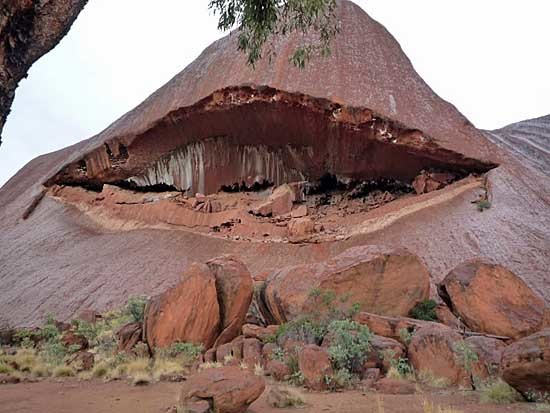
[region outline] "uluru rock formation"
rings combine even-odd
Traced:
[[[300,41],[299,37],[273,39],[277,57],[270,63],[262,60],[253,71],[236,49],[236,36],[227,36],[212,44],[190,65],[142,103],[99,134],[70,147],[34,159],[0,189],[0,313],[11,325],[36,325],[48,311],[63,320],[88,307],[102,311],[119,306],[131,295],[155,295],[178,283],[181,272],[194,261],[205,262],[226,252],[241,258],[255,279],[263,279],[283,267],[329,260],[349,248],[366,244],[404,247],[422,260],[430,274],[432,287],[457,265],[474,257],[485,257],[513,271],[546,302],[550,304],[550,207],[550,182],[545,157],[526,155],[522,148],[548,133],[547,123],[537,122],[540,127],[486,132],[478,130],[451,105],[436,95],[418,75],[394,38],[353,2],[338,0],[337,16],[342,28],[332,46],[332,56],[310,62],[303,72],[289,64],[288,55]],[[290,212],[274,212],[273,205],[291,197]],[[283,200],[272,188],[286,183]],[[290,224],[306,215],[312,222],[305,225]],[[300,233],[289,238],[289,226]]]
[[[27,76],[27,72],[33,63],[53,48],[65,35],[80,12],[86,4],[88,0],[53,0],[43,1],[21,0],[5,0],[0,6],[0,135],[9,112],[19,82]]]

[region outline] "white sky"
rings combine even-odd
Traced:
[[[186,66],[210,43],[223,35],[216,30],[216,18],[209,13],[206,0],[90,0],[68,34],[55,49],[37,62],[30,70],[28,79],[21,82],[3,133],[3,143],[0,147],[0,186],[29,161],[38,155],[56,150],[96,134],[143,100]],[[550,0],[458,0],[452,1],[430,0],[355,0],[374,18],[386,26],[397,39],[419,73],[438,94],[452,103],[479,128],[493,129],[518,121],[550,113],[550,23]]]

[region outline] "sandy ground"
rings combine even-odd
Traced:
[[[109,382],[91,381],[83,382],[72,379],[57,380],[50,379],[39,382],[0,386],[0,412],[51,413],[102,413],[109,412],[132,413],[160,413],[165,411],[176,403],[178,389],[180,385],[176,383],[161,383],[140,387],[132,386],[124,382]],[[478,396],[472,393],[426,392],[413,395],[380,395],[369,392],[350,391],[342,393],[316,393],[303,391],[303,396],[307,405],[297,411],[305,413],[332,412],[347,413],[424,413],[422,406],[423,400],[428,400],[442,407],[455,409],[444,413],[491,413],[514,412],[537,412],[535,404],[522,403],[501,406],[478,403]],[[297,409],[277,409],[269,407],[266,402],[266,396],[269,384],[265,393],[249,408],[248,413],[270,413],[292,411]],[[437,409],[432,413],[438,413]]]

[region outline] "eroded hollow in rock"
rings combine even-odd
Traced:
[[[113,138],[75,162],[68,165],[50,180],[49,184],[95,184],[128,182],[133,189],[162,185],[191,194],[199,193],[210,194],[224,187],[233,187],[235,183],[250,187],[259,182],[267,182],[278,185],[288,182],[307,180],[316,183],[328,174],[347,180],[358,182],[393,180],[408,184],[423,170],[439,170],[462,176],[472,172],[481,173],[495,166],[439,147],[432,138],[418,130],[409,128],[378,115],[369,109],[344,106],[331,101],[294,93],[287,93],[270,88],[234,87],[218,91],[191,106],[173,111],[138,136]]]
[[[130,220],[134,225],[164,225],[235,234],[240,237],[284,237],[299,233],[314,234],[333,225],[335,234],[344,231],[335,224],[342,216],[365,213],[401,197],[434,191],[472,174],[483,173],[496,166],[440,147],[436,141],[422,132],[378,115],[369,109],[344,106],[328,100],[269,88],[235,87],[218,91],[191,106],[173,111],[138,135],[112,138],[63,168],[46,183],[56,197],[80,206],[87,212],[94,208],[104,208],[99,220],[109,216],[128,229]],[[288,219],[306,216],[314,222],[301,222],[293,226]],[[101,190],[100,196],[86,194],[89,189]],[[276,191],[283,184],[292,184],[285,190]],[[77,186],[82,190],[62,190]],[[300,204],[301,209],[290,214]]]

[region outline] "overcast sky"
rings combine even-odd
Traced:
[[[28,79],[21,82],[3,133],[3,143],[0,147],[0,186],[35,156],[62,148],[98,133],[123,114],[138,104],[196,58],[204,48],[223,34],[216,30],[216,18],[209,13],[206,0],[90,0],[68,34],[55,49],[37,62],[30,70]],[[419,73],[435,92],[452,103],[479,128],[493,129],[518,121],[550,113],[550,56],[548,43],[550,39],[550,0],[458,0],[452,1],[430,0],[356,0],[358,4],[386,27],[397,39]]]

